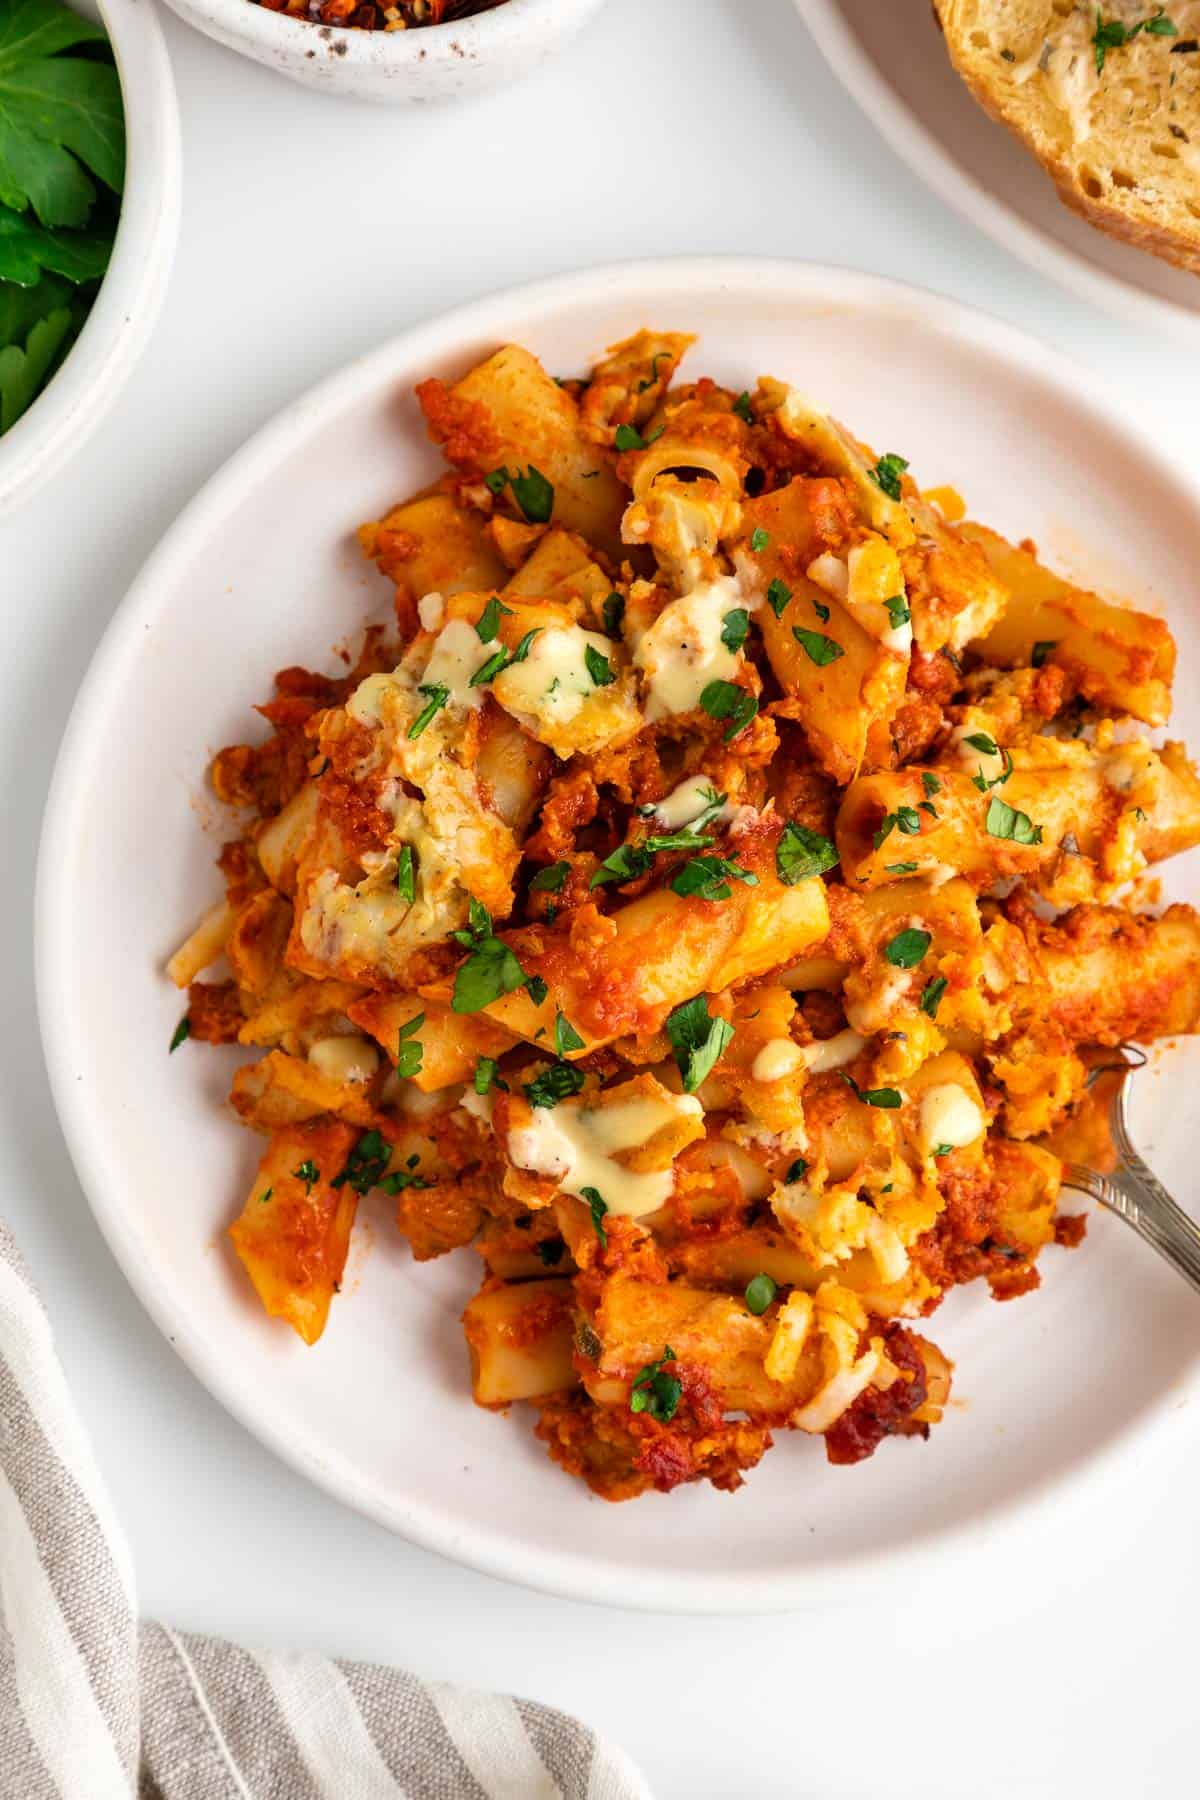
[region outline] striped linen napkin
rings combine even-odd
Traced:
[[[66,1389],[47,1318],[9,1230],[0,1222],[0,1800],[343,1800],[649,1800],[649,1790],[624,1756],[571,1717],[530,1702],[423,1681],[399,1670],[302,1654],[248,1651],[230,1643],[137,1621],[132,1562]]]

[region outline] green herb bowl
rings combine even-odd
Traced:
[[[107,270],[77,339],[46,387],[0,439],[0,514],[16,505],[59,470],[83,444],[113,404],[149,338],[164,298],[176,245],[180,214],[180,127],[175,88],[159,19],[148,0],[71,0],[75,10],[102,23],[112,46],[120,82],[126,132],[125,177],[117,232]]]

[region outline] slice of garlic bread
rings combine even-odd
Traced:
[[[1200,0],[1168,0],[1162,5],[1136,0],[933,0],[952,61],[984,108],[1022,138],[1054,177],[1062,200],[1100,228],[1182,267],[1200,274]]]

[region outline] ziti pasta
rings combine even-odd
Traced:
[[[1001,1300],[1036,1287],[1042,1247],[1082,1235],[1057,1215],[1062,1166],[1043,1139],[1083,1109],[1097,1048],[1198,1028],[1200,924],[1189,906],[1139,913],[1115,898],[1133,876],[1200,840],[1200,782],[1181,745],[1150,738],[1168,718],[1175,649],[1163,623],[1076,589],[984,527],[964,522],[956,495],[921,495],[902,456],[870,450],[796,391],[768,378],[746,393],[674,378],[690,338],[645,330],[613,348],[585,380],[553,381],[526,349],[507,345],[455,382],[424,381],[418,397],[449,472],[359,533],[364,551],[395,589],[395,631],[368,630],[353,672],[334,677],[286,668],[262,708],[271,734],[219,752],[211,779],[242,825],[219,859],[226,889],[170,964],[189,1002],[178,1036],[246,1045],[231,1104],[266,1148],[230,1237],[262,1304],[311,1344],[325,1328],[362,1194],[383,1189],[418,1260],[470,1247],[483,1275],[463,1318],[475,1399],[488,1408],[528,1401],[551,1457],[612,1500],[701,1479],[734,1489],[783,1427],[823,1436],[834,1463],[859,1461],[889,1435],[927,1436],[950,1392],[950,1364],[921,1329],[950,1287],[979,1279]]]

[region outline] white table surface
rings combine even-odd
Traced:
[[[69,1377],[133,1546],[144,1610],[188,1628],[409,1664],[432,1676],[515,1690],[579,1712],[627,1746],[660,1796],[942,1797],[1179,1796],[1194,1790],[1197,1747],[1193,1612],[1200,1600],[1196,1519],[1200,1442],[1188,1421],[1106,1490],[1067,1495],[1047,1522],[982,1532],[976,1545],[917,1577],[885,1574],[834,1611],[706,1622],[648,1616],[548,1599],[446,1564],[346,1511],[277,1462],[218,1408],[142,1313],[90,1220],[53,1114],[37,1037],[30,953],[32,879],[40,818],[60,731],[91,652],[134,572],[180,507],[241,441],[311,382],[386,336],[493,288],[601,261],[676,253],[747,252],[840,262],[911,279],[1003,314],[1101,371],[1194,462],[1197,372],[1185,353],[1096,313],[1032,275],[943,208],[899,164],[828,73],[787,0],[610,0],[585,36],[522,87],[458,107],[388,111],[316,96],[222,50],[165,15],[184,119],[185,187],[182,239],[163,321],[116,409],[71,466],[0,530],[0,582],[6,621],[0,755],[5,770],[4,1032],[0,1042],[0,1197],[49,1303]]]

